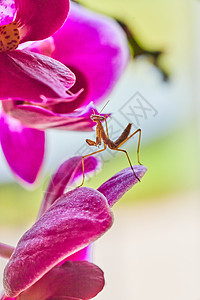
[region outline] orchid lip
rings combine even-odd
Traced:
[[[18,46],[20,41],[20,37],[18,27],[18,23],[16,22],[11,22],[11,23],[4,25],[0,26],[0,52],[12,51],[16,49]]]

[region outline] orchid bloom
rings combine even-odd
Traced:
[[[33,103],[42,103],[41,95],[46,95],[50,97],[72,97],[65,93],[75,83],[75,75],[65,66],[59,62],[43,55],[32,53],[28,50],[15,50],[19,44],[31,40],[40,40],[50,36],[61,27],[67,17],[69,10],[69,0],[49,0],[45,1],[35,0],[2,0],[0,3],[0,75],[1,79],[0,88],[0,98],[4,103],[8,103],[13,99],[24,102],[29,101],[33,101]],[[14,119],[2,113],[0,121],[0,139],[3,151],[8,162],[13,172],[23,179],[30,183],[34,182],[42,163],[44,155],[44,133],[41,131],[30,129],[23,126]],[[30,162],[34,161],[35,165]]]
[[[111,227],[113,220],[111,208],[132,186],[138,182],[130,167],[125,169],[118,173],[100,186],[97,190],[85,187],[76,188],[68,192],[64,193],[66,186],[72,183],[81,173],[81,157],[73,157],[62,164],[56,173],[54,174],[45,194],[36,223],[24,234],[18,243],[16,249],[12,249],[8,246],[0,244],[0,254],[5,257],[10,258],[4,272],[4,284],[5,294],[3,294],[1,300],[8,300],[12,299],[21,300],[34,300],[38,299],[43,300],[57,300],[61,299],[72,300],[86,300],[92,298],[101,291],[104,285],[104,279],[103,272],[96,266],[92,263],[88,261],[88,246],[100,237]],[[141,179],[146,171],[146,167],[141,166],[133,166],[137,176]],[[90,160],[95,158],[89,157]],[[86,171],[88,171],[87,164]]]
[[[90,11],[72,2],[71,9],[67,20],[61,29],[54,33],[62,25],[68,14],[69,4],[68,0],[50,0],[44,1],[34,0],[2,0],[0,6],[1,11],[0,20],[1,29],[0,34],[0,41],[3,45],[0,51],[0,74],[1,78],[0,89],[0,98],[2,102],[3,110],[0,120],[0,140],[4,154],[13,172],[20,178],[29,183],[34,182],[41,167],[44,156],[44,147],[45,139],[43,130],[50,128],[55,128],[69,130],[91,130],[94,125],[90,118],[94,107],[91,101],[95,103],[103,100],[113,88],[128,63],[129,57],[129,51],[127,41],[124,33],[118,24],[112,19]],[[18,43],[12,42],[12,48],[7,50],[5,30],[9,31],[9,43],[16,39],[21,42],[45,39],[32,44],[22,50],[15,50]],[[73,74],[66,66],[71,67]],[[36,162],[33,167],[32,161]]]

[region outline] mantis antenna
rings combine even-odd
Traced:
[[[105,104],[99,113],[100,114],[104,109],[110,101],[110,98]]]

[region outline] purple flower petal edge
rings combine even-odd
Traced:
[[[98,188],[98,191],[102,193],[106,198],[110,207],[111,207],[129,190],[137,183],[138,183],[138,179],[135,176],[131,168],[129,167],[125,169],[124,169],[112,177]],[[133,166],[133,168],[138,178],[141,179],[144,175],[146,173],[147,169],[145,166],[141,165],[135,165],[137,166]]]

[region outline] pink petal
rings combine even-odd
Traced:
[[[66,94],[66,90],[70,88],[75,83],[75,77],[73,73],[61,63],[46,56],[35,53],[31,53],[30,51],[20,50],[15,50],[8,53],[0,53],[0,71],[1,85],[0,96],[1,100],[10,98],[17,99],[21,98],[25,100],[31,100],[40,99],[41,95],[51,98],[55,98],[59,96],[65,98]]]
[[[106,198],[110,207],[112,207],[123,195],[137,183],[139,182],[137,178],[135,176],[131,168],[129,166],[128,168],[124,169],[115,175],[107,181],[101,185],[98,189],[98,191],[102,193]],[[141,165],[135,165],[137,166],[133,166],[133,168],[138,178],[141,179],[144,175],[146,173],[147,169],[145,166]]]
[[[113,19],[91,11],[75,3],[71,3],[71,9],[67,20],[62,28],[57,33],[53,35],[55,50],[51,56],[60,61],[70,68],[76,74],[77,80],[71,91],[75,92],[84,87],[84,91],[77,100],[67,105],[66,109],[69,113],[82,104],[86,105],[91,101],[99,102],[109,94],[126,67],[129,59],[129,49],[126,37],[122,29]]]
[[[83,300],[83,299],[71,297],[55,297],[47,299],[48,300]]]
[[[37,176],[42,164],[44,156],[45,139],[44,132],[39,131],[34,129],[27,128],[21,125],[19,121],[10,117],[3,113],[2,112],[0,119],[0,140],[5,157],[10,167],[15,174],[28,183],[32,183],[36,180]]]
[[[70,299],[70,297],[86,300],[94,297],[103,289],[104,283],[104,277],[103,273],[100,268],[93,264],[88,262],[83,261],[81,262],[77,261],[75,262],[66,262],[65,264],[55,267],[46,274],[38,281],[28,289],[20,294],[16,299],[23,300],[33,300],[40,299],[38,300],[55,299]],[[66,298],[59,298],[61,297],[68,297]]]
[[[15,105],[10,108],[6,108],[6,111],[13,117],[21,121],[25,125],[33,128],[40,129],[44,130],[50,128],[56,128],[66,130],[73,130],[88,131],[92,129],[95,125],[93,121],[92,121],[90,117],[93,112],[94,106],[90,103],[86,108],[77,110],[74,112],[66,114],[56,113],[42,107],[30,105],[21,104]],[[5,101],[4,107],[8,104],[8,101]]]
[[[66,261],[85,261],[92,262],[93,258],[93,244],[90,244],[90,245],[80,250],[66,258],[63,262]]]
[[[3,25],[5,25],[10,23],[14,20],[13,19],[15,12],[15,4],[13,0],[1,0],[0,3],[0,26]]]
[[[83,174],[82,167],[82,162],[81,157],[73,157],[63,163],[52,177],[48,187],[46,191],[42,202],[40,208],[37,219],[39,219],[44,212],[55,202],[55,200],[63,194],[67,186],[73,184],[73,181],[79,176]],[[83,260],[91,261],[92,251],[92,246],[90,245],[86,247],[69,256],[66,260],[74,261]],[[97,159],[93,157],[89,157],[85,159],[85,172],[86,174],[96,169],[98,165]]]
[[[48,107],[48,108],[53,110],[53,106],[56,104],[64,102],[65,103],[71,102],[76,100],[76,98],[84,91],[82,90],[78,91],[77,93],[73,94],[74,93],[67,94],[68,91],[67,90],[65,97],[67,98],[48,98],[42,95],[40,98],[41,98],[41,103],[43,106],[44,107]],[[29,101],[30,103],[37,104],[37,102],[33,101]]]
[[[46,300],[83,300],[83,299],[71,297],[53,297],[52,299],[52,297]]]
[[[112,213],[108,205],[106,198],[99,192],[90,188],[81,187],[69,192],[60,197],[22,237],[17,246],[4,271],[4,287],[7,296],[14,297],[32,285],[42,277],[50,270],[61,261],[73,253],[83,248],[91,243],[101,236],[104,232],[108,230],[112,224]]]
[[[56,199],[63,195],[67,186],[72,184],[75,179],[80,175],[80,170],[81,168],[81,173],[82,175],[82,157],[78,156],[76,156],[67,160],[63,163],[61,165],[55,173],[56,174],[53,174],[43,199],[38,215],[38,220],[44,212],[56,201]],[[97,159],[93,157],[89,157],[85,159],[85,173],[91,172],[91,171],[95,170],[98,164]]]
[[[29,40],[33,41],[36,40],[40,40],[46,38],[50,36],[62,26],[64,22],[67,17],[69,10],[69,0],[47,0],[43,1],[39,0],[15,0],[16,10],[17,10],[16,21],[20,24],[20,29],[21,43]]]

